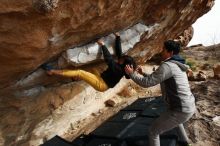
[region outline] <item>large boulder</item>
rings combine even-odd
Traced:
[[[117,0],[111,1],[101,0],[97,1],[85,0],[78,0],[74,1],[70,0],[61,1],[55,0],[23,0],[22,2],[3,0],[0,3],[0,49],[1,47],[0,62],[1,69],[0,76],[0,86],[1,90],[7,87],[36,70],[42,64],[52,58],[56,58],[62,52],[68,49],[85,44],[95,39],[109,34],[113,32],[122,30],[130,27],[139,22],[141,22],[148,26],[156,26],[143,34],[140,41],[136,43],[132,50],[126,53],[135,57],[139,62],[143,62],[147,60],[155,54],[159,52],[164,40],[169,39],[173,39],[181,33],[193,23],[201,16],[209,11],[213,5],[214,0],[204,0],[198,1],[194,0],[188,1],[171,0],[167,1],[141,0]]]
[[[114,39],[112,33],[117,31],[122,35],[122,41],[123,53],[133,56],[137,62],[144,63],[156,54],[160,52],[164,41],[168,39],[174,39],[195,22],[200,17],[209,11],[214,4],[214,0],[193,0],[189,1],[183,0],[168,0],[164,1],[146,0],[66,0],[24,0],[20,1],[12,0],[0,0],[0,49],[1,47],[0,62],[1,70],[0,77],[0,145],[20,145],[25,146],[41,144],[44,140],[52,137],[57,134],[63,136],[74,123],[89,116],[93,112],[97,111],[104,106],[104,102],[113,96],[125,87],[128,81],[124,79],[114,88],[103,93],[96,91],[83,81],[79,82],[72,82],[68,79],[47,76],[40,66],[46,62],[50,62],[57,67],[62,68],[70,67],[75,68],[79,67],[84,69],[90,70],[94,67],[101,71],[105,68],[100,51],[95,41],[102,36],[111,53],[114,54],[113,47]]]

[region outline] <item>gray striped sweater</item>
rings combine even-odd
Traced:
[[[144,74],[144,76],[140,76],[135,73],[130,74],[131,79],[136,83],[141,86],[144,87],[150,87],[156,85],[160,83],[161,87],[162,95],[168,104],[169,105],[169,109],[186,113],[190,113],[195,112],[196,107],[195,106],[195,99],[190,89],[190,88],[186,72],[188,68],[188,66],[179,62],[173,60],[169,60],[169,61],[164,62],[160,65],[158,69],[151,74]]]

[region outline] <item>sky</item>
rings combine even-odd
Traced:
[[[202,45],[207,46],[220,43],[220,0],[215,0],[215,4],[210,11],[198,19],[197,20],[193,25],[194,30],[194,34],[193,37],[188,46],[199,44],[204,44]]]

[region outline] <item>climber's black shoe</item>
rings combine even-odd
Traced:
[[[44,71],[49,71],[53,69],[54,69],[51,65],[47,64],[44,64],[40,67],[42,67],[42,69],[46,70]]]

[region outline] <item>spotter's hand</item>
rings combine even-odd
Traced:
[[[143,71],[140,65],[138,65],[136,69],[136,70],[139,74],[143,75]]]

